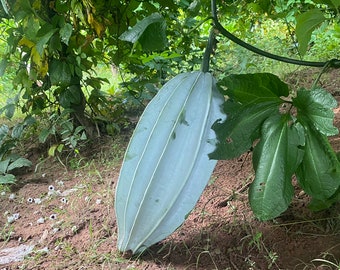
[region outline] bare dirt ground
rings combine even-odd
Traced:
[[[27,156],[35,161],[36,168],[19,174],[20,183],[9,190],[3,190],[0,196],[0,269],[149,269],[234,269],[340,269],[334,266],[340,264],[340,203],[326,211],[314,213],[307,208],[309,198],[297,187],[293,202],[289,209],[279,217],[269,222],[260,222],[255,219],[249,207],[247,194],[248,186],[254,178],[251,162],[251,153],[247,153],[236,159],[219,162],[209,183],[197,205],[181,228],[166,239],[150,248],[145,254],[136,258],[125,258],[116,250],[116,224],[113,205],[114,197],[114,190],[118,177],[122,155],[130,135],[123,134],[116,138],[103,138],[78,157],[66,156],[60,161],[45,157],[45,152],[35,148],[29,150]],[[340,70],[324,75],[321,82],[340,102]],[[290,78],[290,82],[309,85],[316,75],[313,71],[302,71],[297,78]],[[330,140],[336,150],[340,151],[340,137],[336,136]],[[336,109],[335,125],[340,128],[340,110]]]

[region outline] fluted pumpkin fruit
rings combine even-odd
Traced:
[[[217,160],[210,160],[207,155],[215,149],[216,137],[211,127],[215,121],[224,120],[225,117],[221,110],[221,106],[225,98],[218,92],[213,76],[207,72],[197,71],[177,75],[162,87],[146,108],[141,117],[132,136],[125,154],[116,189],[115,202],[115,209],[118,226],[118,249],[123,252],[140,253],[153,244],[167,237],[181,225],[195,205],[209,180]]]

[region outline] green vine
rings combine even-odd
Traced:
[[[273,54],[258,48],[250,44],[245,42],[237,37],[231,33],[221,25],[218,19],[217,12],[216,0],[211,0],[212,8],[212,15],[215,27],[221,34],[229,39],[235,43],[247,49],[248,50],[265,57],[273,59],[279,61],[291,64],[314,67],[326,67],[324,66],[335,68],[340,68],[340,59],[332,59],[328,61],[323,62],[305,61],[281,56]]]

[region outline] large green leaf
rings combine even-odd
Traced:
[[[144,51],[160,51],[165,49],[168,43],[166,35],[166,27],[165,20],[163,20],[163,21],[150,24],[145,30],[139,39],[140,44],[141,44]]]
[[[71,70],[69,66],[65,61],[61,61],[57,60],[53,59],[55,60],[52,60],[49,66],[49,72],[50,76],[51,84],[56,85],[68,85],[70,84],[72,75],[71,74]]]
[[[306,133],[306,139],[305,154],[302,162],[296,172],[296,175],[300,185],[306,192],[308,194],[318,200],[326,200],[332,196],[340,186],[340,164],[335,153],[330,144],[326,136],[317,131],[312,127],[305,125]]]
[[[261,141],[256,146],[254,150],[253,163],[256,174],[255,178],[250,187],[249,194],[250,205],[256,217],[262,220],[267,220],[275,218],[288,208],[294,194],[294,190],[291,182],[291,178],[301,161],[303,156],[304,134],[303,127],[298,123],[292,125],[292,120],[290,115],[281,115],[277,114],[267,119],[263,125]]]
[[[24,167],[28,167],[32,166],[32,162],[25,158],[19,157],[21,158],[19,158],[15,160],[8,166],[7,170],[10,171],[14,169]]]
[[[322,11],[321,11],[317,9],[313,9],[315,10],[310,10],[297,16],[296,21],[297,21],[296,28],[296,34],[298,42],[298,49],[301,55],[303,55],[306,53],[309,41],[310,41],[312,33],[315,29],[317,27],[326,19]]]
[[[217,122],[213,126],[213,128],[217,134],[218,142],[214,151],[208,156],[213,159],[230,159],[238,156],[248,150],[249,150],[252,145],[254,140],[259,138],[261,127],[266,118],[278,111],[280,103],[277,101],[269,101],[256,104],[252,103],[244,105],[227,100],[224,105],[225,111],[228,116],[227,120],[222,123]]]
[[[73,28],[71,24],[67,23],[61,27],[59,31],[60,37],[62,42],[66,44],[67,45],[68,45],[70,37],[71,37],[73,30]]]
[[[10,160],[8,157],[7,159],[0,161],[0,174],[5,174],[7,171]]]
[[[0,184],[11,184],[15,183],[15,176],[11,174],[3,174],[5,175],[0,175]]]
[[[323,134],[329,136],[338,134],[338,129],[333,126],[333,122],[334,114],[333,109],[337,107],[337,103],[333,96],[324,89],[317,88],[312,90],[306,90],[302,89],[297,92],[297,97],[293,99],[293,105],[297,108],[298,114],[297,116],[299,121],[303,123],[309,123],[313,124],[316,129]]]
[[[120,39],[126,41],[133,43],[136,43],[143,34],[146,29],[152,24],[156,23],[160,23],[164,22],[164,18],[158,13],[154,13],[139,22],[133,27],[125,32],[120,36]]]
[[[288,85],[280,80],[277,76],[270,73],[257,73],[255,74],[249,74],[231,75],[223,79],[219,84],[222,88],[227,88],[225,94],[231,98],[243,104],[252,103],[257,103],[271,101],[281,101],[280,97],[289,95],[289,90]]]
[[[66,108],[70,108],[72,104],[73,105],[78,105],[80,104],[82,99],[82,95],[81,91],[82,91],[80,87],[76,85],[72,85],[63,91],[62,91],[59,96],[59,101],[62,107]]]

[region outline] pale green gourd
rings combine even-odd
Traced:
[[[123,252],[128,251],[135,253],[141,252],[153,244],[165,238],[178,228],[184,221],[197,202],[209,179],[216,164],[216,160],[209,160],[208,154],[215,149],[216,137],[214,132],[211,128],[212,124],[219,119],[223,121],[225,117],[220,108],[225,98],[218,92],[214,79],[210,73],[198,71],[178,75],[165,84],[143,112],[127,148],[116,189],[115,202],[115,208],[118,226],[118,249]]]

